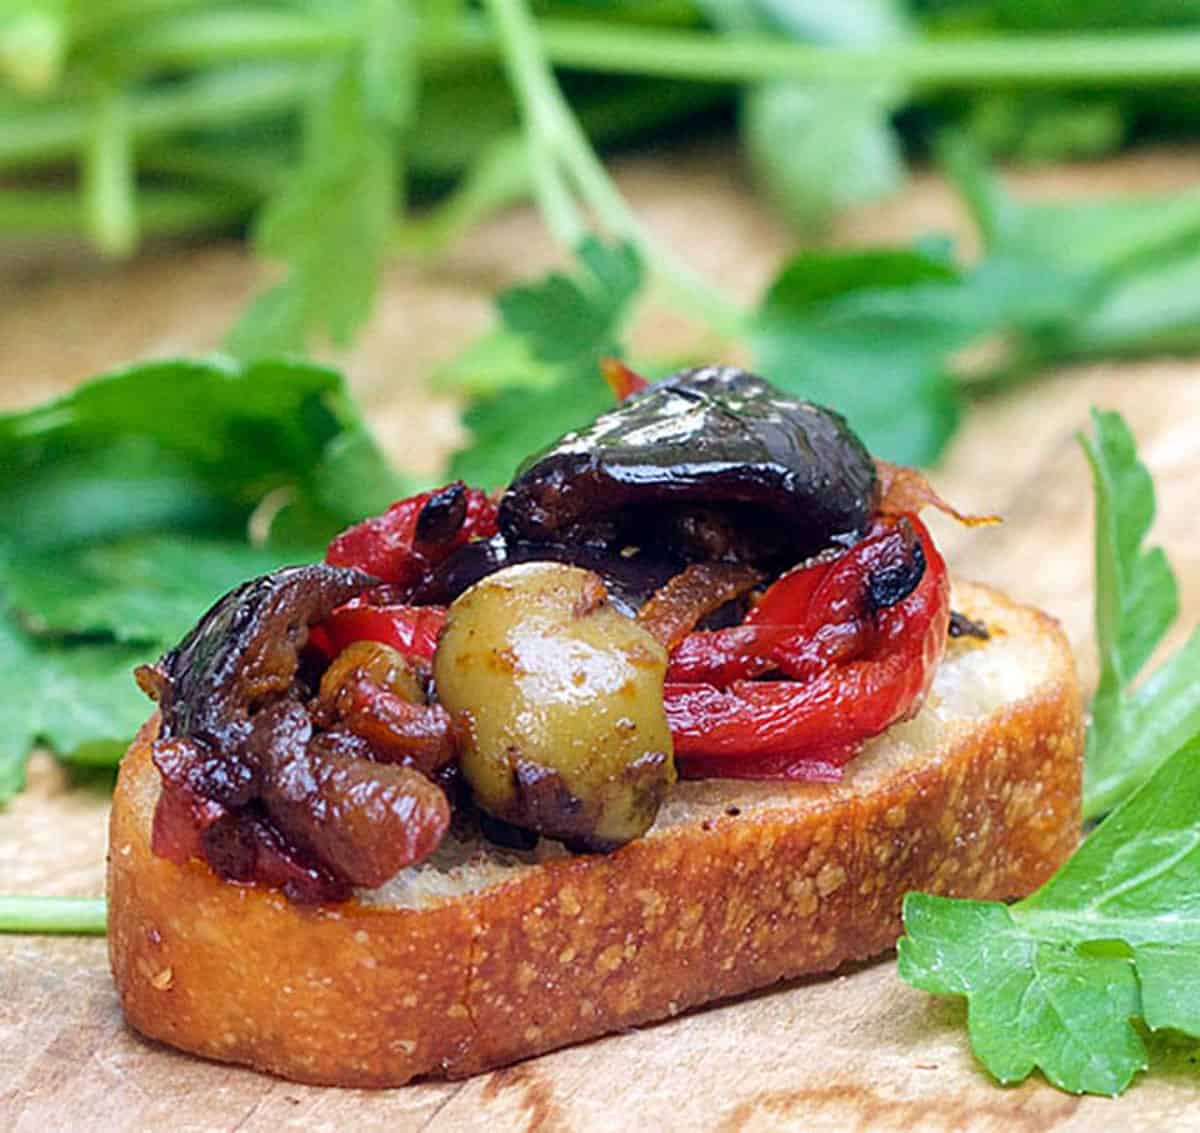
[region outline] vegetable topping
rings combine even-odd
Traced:
[[[871,535],[841,557],[793,572],[774,584],[743,625],[709,635],[691,634],[674,654],[664,696],[681,774],[687,777],[834,779],[864,741],[918,710],[944,651],[949,619],[949,586],[945,566],[923,525],[914,516],[879,520]],[[790,679],[757,681],[748,678],[772,669]]]
[[[556,563],[529,563],[499,571],[468,590],[451,607],[434,666],[438,696],[462,727],[462,771],[479,805],[497,818],[565,841],[578,849],[610,850],[648,830],[668,787],[675,779],[662,687],[667,665],[666,650],[635,622],[610,606],[602,579],[589,571]]]
[[[877,500],[876,470],[869,454],[837,413],[782,396],[761,378],[725,366],[683,372],[634,394],[585,429],[565,437],[521,469],[499,505],[499,530],[511,541],[668,547],[686,561],[724,559],[789,566],[835,542],[849,543],[864,531]]]
[[[378,885],[406,865],[425,857],[437,846],[449,825],[449,805],[441,789],[422,773],[447,762],[452,754],[446,712],[437,705],[412,704],[400,692],[404,660],[389,665],[360,649],[328,670],[318,700],[301,670],[309,626],[374,582],[359,571],[320,565],[281,570],[239,586],[214,606],[181,644],[153,668],[139,669],[139,683],[159,702],[162,720],[153,756],[164,783],[151,834],[155,852],[177,862],[200,856],[227,880],[276,884],[297,901],[344,900],[354,885]],[[330,727],[318,732],[320,718]]]
[[[783,397],[757,376],[726,368],[693,369],[653,385],[611,362],[608,375],[624,402],[526,464],[498,502],[460,482],[400,501],[333,540],[325,564],[276,572],[231,591],[178,647],[140,677],[163,710],[155,761],[165,782],[154,825],[154,850],[176,861],[201,856],[226,879],[281,885],[294,900],[337,900],[431,854],[449,826],[451,800],[476,807],[482,832],[517,847],[548,835],[577,850],[609,851],[647,831],[677,773],[687,777],[834,779],[867,739],[918,710],[945,646],[950,618],[946,568],[915,510],[943,503],[916,472],[875,463],[837,414]]]

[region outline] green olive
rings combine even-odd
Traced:
[[[463,593],[451,606],[433,665],[438,698],[456,720],[460,736],[462,772],[482,809],[507,822],[559,839],[576,848],[608,851],[647,831],[675,774],[671,742],[662,699],[667,657],[664,648],[637,623],[611,607],[601,578],[581,568],[541,562],[513,566],[488,576]]]

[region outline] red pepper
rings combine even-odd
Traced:
[[[948,582],[943,561],[916,514],[878,516],[870,533],[847,551],[793,570],[772,585],[740,626],[688,635],[672,655],[663,696],[680,771],[686,777],[833,779],[867,739],[917,710],[944,649],[949,614]],[[351,528],[332,543],[326,561],[359,567],[400,588],[417,583],[424,572],[469,539],[488,536],[496,530],[496,508],[483,493],[458,483],[396,503],[386,514]],[[412,657],[431,661],[447,611],[440,607],[373,606],[358,598],[335,611],[312,634],[312,643],[332,657],[356,640],[380,641]],[[752,680],[774,672],[790,679]]]
[[[369,518],[339,534],[329,545],[325,561],[331,565],[358,568],[385,583],[403,587],[416,584],[425,572],[471,539],[489,537],[497,532],[496,506],[483,491],[467,487],[459,480],[439,490],[419,494],[396,502],[381,515]]]
[[[796,680],[807,680],[833,662],[853,659],[867,647],[866,635],[872,627],[869,582],[888,570],[902,582],[905,572],[918,577],[924,561],[915,559],[917,537],[913,528],[892,520],[879,520],[869,534],[848,551],[833,559],[826,557],[785,574],[770,587],[740,625],[717,631],[693,633],[684,639],[672,655],[667,680],[673,682],[727,684],[776,670]]]
[[[600,369],[606,382],[619,401],[624,401],[633,395],[646,389],[651,383],[624,364],[621,360],[613,357],[601,358]]]
[[[713,634],[690,635],[673,656],[664,697],[680,772],[686,777],[769,778],[830,778],[870,738],[913,712],[923,698],[945,646],[949,614],[949,586],[944,564],[927,531],[915,515],[879,518],[870,534],[842,557],[787,574],[771,588],[746,624]],[[918,584],[899,601],[888,601],[888,590],[905,587],[903,575],[918,546],[925,565]],[[750,681],[743,677],[776,669],[792,673],[797,680]],[[795,617],[791,624],[772,624],[783,617]],[[902,554],[907,543],[910,561],[905,568]]]
[[[310,642],[331,658],[356,641],[374,641],[389,645],[409,657],[432,661],[438,637],[446,617],[446,608],[437,606],[422,607],[401,605],[371,606],[363,598],[356,598],[335,610],[318,626],[313,628]]]

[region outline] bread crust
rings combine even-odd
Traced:
[[[915,755],[875,773],[866,789],[807,788],[781,794],[780,804],[671,825],[608,856],[571,857],[532,865],[485,889],[410,908],[353,901],[330,908],[297,908],[276,892],[222,882],[200,861],[179,867],[150,853],[148,829],[160,786],[149,755],[158,719],[147,721],[122,763],[111,816],[108,884],[110,960],[126,1019],[143,1034],[207,1057],[246,1064],[303,1082],[349,1086],[395,1086],[421,1075],[460,1077],[802,975],[825,972],[891,948],[901,931],[900,901],[912,889],[982,898],[1020,897],[1040,885],[1074,849],[1080,831],[1081,699],[1068,646],[1056,622],[984,588],[963,585],[955,603],[1007,634],[1036,638],[1052,659],[1033,690]]]

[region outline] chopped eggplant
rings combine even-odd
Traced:
[[[162,714],[163,737],[194,737],[231,753],[244,745],[250,732],[249,715],[259,705],[288,691],[295,678],[309,627],[366,588],[374,581],[361,572],[319,564],[282,569],[246,582],[221,598],[177,647],[165,655],[153,671],[142,673],[143,685],[152,687]]]
[[[760,377],[733,368],[713,367],[679,373],[632,397],[584,429],[567,435],[522,468],[499,506],[499,528],[507,542],[620,548],[650,544],[689,561],[724,560],[770,566],[797,562],[832,544],[852,542],[862,534],[877,502],[878,484],[873,460],[838,413],[783,396]]]
[[[315,732],[307,701],[316,691],[297,677],[309,628],[374,582],[362,572],[323,565],[283,569],[243,584],[222,598],[178,647],[138,677],[160,704],[162,725],[154,756],[164,781],[163,801],[156,812],[154,835],[157,852],[179,859],[199,853],[224,877],[282,885],[295,900],[344,900],[351,885],[376,885],[435,848],[449,824],[449,806],[443,790],[399,753],[348,731]],[[441,707],[410,703],[394,690],[421,692],[378,646],[367,646],[332,670],[327,699],[334,699],[339,678],[349,680],[349,725],[357,721],[355,695],[371,704],[388,697],[415,714],[436,715],[437,733],[402,737],[423,761],[437,767],[450,758],[448,718]],[[314,703],[321,712],[332,709],[318,698]]]

